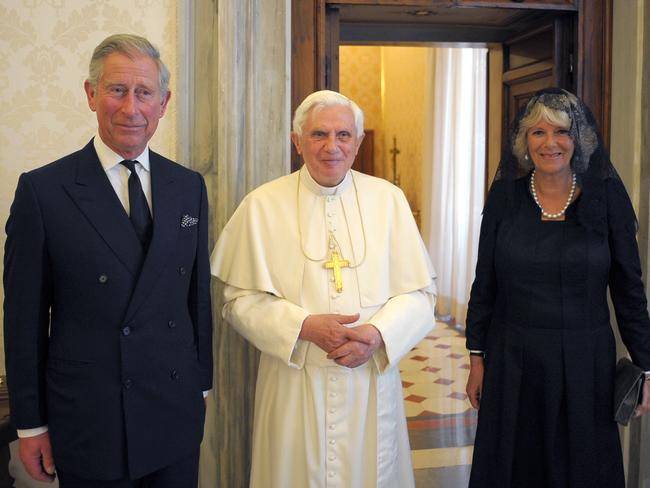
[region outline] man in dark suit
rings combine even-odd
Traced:
[[[128,34],[108,37],[94,51],[85,88],[90,109],[98,114],[98,134],[84,148],[57,161],[21,175],[7,225],[4,278],[6,364],[13,421],[20,436],[20,457],[32,478],[47,481],[54,479],[55,465],[61,487],[120,487],[180,488],[197,486],[199,446],[203,435],[205,409],[204,396],[212,384],[212,331],[207,237],[208,207],[203,177],[159,155],[147,147],[169,102],[169,73],[156,50],[146,39]]]

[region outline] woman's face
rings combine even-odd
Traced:
[[[556,174],[556,175],[570,172],[570,163],[574,150],[574,143],[570,135],[569,130],[552,124],[542,119],[528,129],[526,138],[527,142],[528,151],[533,162],[537,173]]]

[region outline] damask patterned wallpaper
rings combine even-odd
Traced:
[[[151,142],[152,149],[174,159],[177,153],[175,86],[177,71],[177,21],[185,0],[0,0],[0,224],[4,230],[18,177],[21,173],[52,161],[81,147],[90,140],[96,129],[96,115],[89,110],[83,88],[89,60],[95,46],[107,36],[116,33],[132,33],[145,36],[158,47],[172,74],[172,97],[169,108]],[[4,349],[0,333],[0,374],[4,374]],[[0,245],[4,248],[5,234],[3,230],[0,234]]]
[[[376,176],[384,177],[383,159],[383,131],[382,127],[383,121],[381,83],[381,46],[342,46],[339,51],[339,78],[340,92],[352,99],[364,110],[365,119],[364,124],[365,130],[374,130],[374,151]]]
[[[423,159],[424,113],[425,67],[427,50],[434,48],[389,46],[384,48],[385,107],[384,126],[385,136],[386,174],[393,178],[392,156],[389,152],[393,145],[394,136],[400,153],[397,157],[397,172],[401,187],[405,194],[413,211],[419,213],[421,206],[421,179]]]
[[[426,50],[434,48],[387,46],[341,46],[339,53],[340,91],[356,101],[363,109],[366,116],[366,128],[375,130],[375,172],[377,176],[393,181],[392,149],[394,136],[400,153],[397,157],[397,172],[400,178],[400,186],[404,191],[413,211],[419,211],[421,204],[421,190],[422,143],[424,118],[423,104],[425,85]]]

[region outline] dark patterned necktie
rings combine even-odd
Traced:
[[[145,252],[147,251],[151,239],[153,223],[149,207],[138,176],[135,169],[135,161],[124,160],[120,163],[128,168],[130,172],[128,183],[130,218],[132,224]]]

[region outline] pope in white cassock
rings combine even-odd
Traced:
[[[435,274],[402,190],[384,180],[350,170],[363,137],[363,113],[355,103],[337,92],[321,91],[309,95],[296,110],[291,138],[304,163],[303,169],[260,186],[244,199],[224,229],[212,255],[212,273],[225,283],[223,318],[261,351],[256,391],[251,487],[276,488],[406,488],[414,485],[398,364],[400,358],[419,342],[434,325]]]

